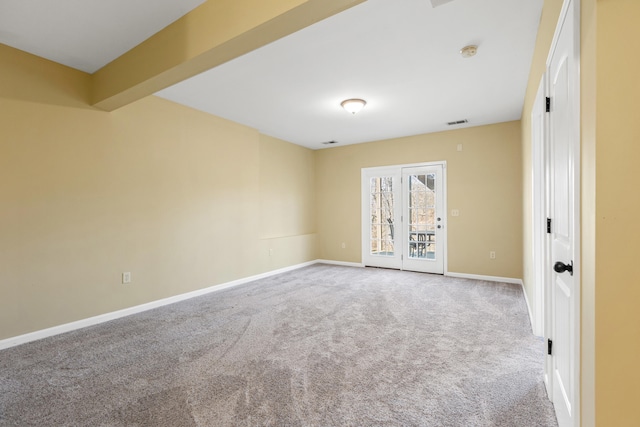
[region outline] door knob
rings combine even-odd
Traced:
[[[567,271],[572,275],[573,275],[573,261],[570,262],[570,264],[565,264],[559,261],[554,264],[553,268],[555,272],[560,273]]]

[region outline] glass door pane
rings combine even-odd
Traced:
[[[395,252],[395,225],[394,210],[393,177],[387,176],[385,177],[376,177],[370,178],[370,210],[371,214],[370,225],[370,254],[376,256],[394,256]]]
[[[363,265],[390,268],[402,268],[403,230],[401,222],[402,213],[401,170],[397,167],[384,167],[380,168],[366,168],[362,170],[362,255]]]
[[[427,174],[412,174],[408,175],[408,221],[406,225],[408,228],[408,257],[412,259],[436,259],[436,236],[435,187],[437,178],[435,173]]]

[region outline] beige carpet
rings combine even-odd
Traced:
[[[532,335],[525,304],[520,286],[398,271],[316,265],[93,327],[0,351],[0,426],[457,426],[556,426],[556,420],[542,384],[543,342]]]

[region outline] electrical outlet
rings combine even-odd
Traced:
[[[342,242],[341,247],[343,249],[347,248],[346,247],[346,243],[344,242]]]
[[[131,283],[131,272],[123,272],[122,275],[122,284],[127,284]]]
[[[274,252],[274,250],[275,249],[271,248],[269,250],[269,256],[273,256]]]
[[[489,259],[496,259],[496,252],[494,251],[490,251],[489,257],[491,258]]]
[[[459,152],[463,151],[463,144],[458,144],[457,147],[457,151]]]
[[[452,209],[451,212],[451,216],[453,217],[457,217],[461,214],[460,213],[458,209]]]

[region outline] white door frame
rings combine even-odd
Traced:
[[[532,171],[532,196],[531,200],[532,206],[533,280],[534,291],[533,296],[533,333],[542,338],[545,334],[545,271],[546,243],[547,245],[546,233],[547,203],[546,196],[547,192],[546,163],[545,157],[547,150],[545,146],[548,139],[548,125],[546,119],[546,97],[547,91],[545,74],[540,82],[531,114],[531,149],[533,166]]]
[[[572,116],[570,118],[572,150],[570,161],[572,167],[569,186],[573,189],[573,196],[569,201],[572,207],[573,216],[572,233],[572,252],[574,289],[572,322],[574,327],[570,334],[572,353],[571,361],[572,365],[571,385],[573,401],[571,402],[572,422],[572,427],[580,427],[580,335],[581,316],[580,305],[581,265],[580,242],[581,230],[580,213],[580,163],[580,74],[579,70],[580,62],[580,0],[564,0],[562,9],[547,61],[547,73],[550,79],[550,65],[556,52],[561,31],[565,23],[571,20],[573,24],[572,41],[573,52],[570,53],[574,64],[571,77],[570,98]],[[545,293],[550,296],[553,273],[553,263],[558,260],[551,260],[550,253],[545,258]],[[545,338],[548,340],[553,322],[553,307],[549,304],[545,304]],[[545,373],[553,380],[553,363],[545,363]],[[553,400],[555,396],[548,396]],[[549,191],[546,185],[548,195]]]
[[[442,166],[442,223],[441,240],[436,243],[442,245],[443,275],[448,273],[448,237],[447,182],[447,161],[436,161],[431,162],[404,164],[365,168],[361,168],[361,193],[362,197],[361,202],[361,263],[366,266],[365,260],[368,255],[369,245],[369,223],[366,219],[370,203],[370,197],[368,189],[367,177],[372,174],[402,176],[403,169],[408,168]],[[402,270],[402,263],[401,258],[406,255],[405,252],[404,229],[403,232],[398,234],[397,243],[399,248],[388,265],[380,265],[381,267],[398,268],[396,263],[398,262]],[[402,216],[402,211],[403,201],[395,204],[398,218]],[[396,260],[400,257],[400,261]]]

